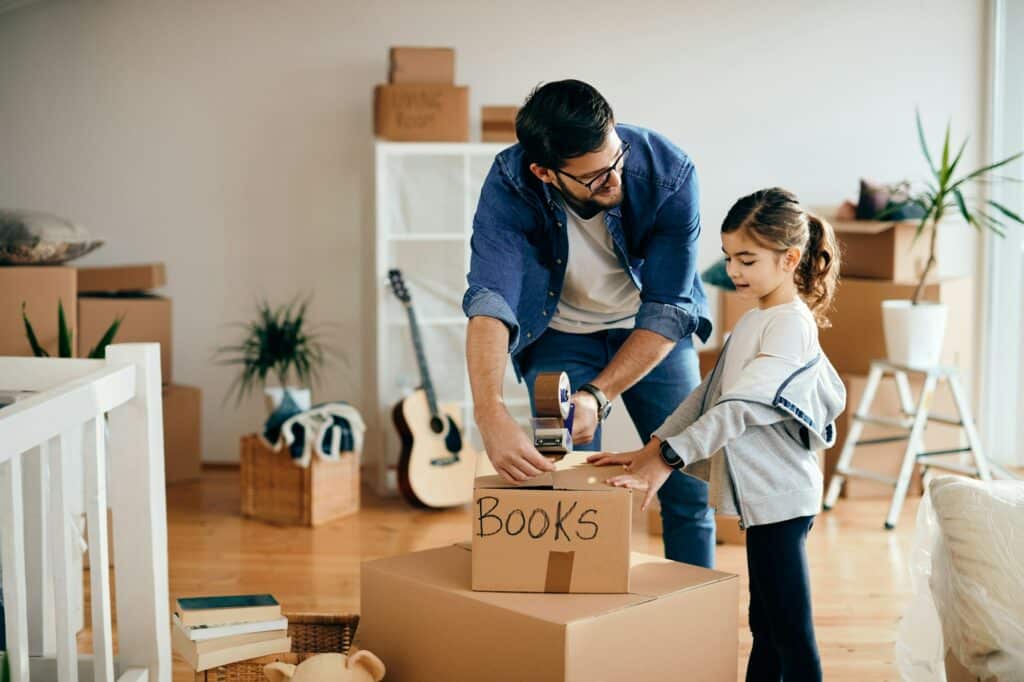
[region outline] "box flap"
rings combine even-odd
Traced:
[[[475,489],[543,489],[574,490],[630,494],[628,489],[610,486],[604,482],[618,471],[615,467],[597,467],[586,463],[586,458],[590,453],[571,453],[556,463],[556,470],[518,484],[507,482],[498,474],[478,476],[474,482]]]
[[[363,570],[375,570],[403,579],[457,594],[461,597],[552,623],[567,624],[593,618],[650,601],[671,593],[694,589],[713,583],[738,578],[732,574],[686,565],[652,556],[634,553],[632,557],[631,594],[560,594],[501,592],[474,592],[471,588],[472,553],[465,545],[454,545],[363,563]]]

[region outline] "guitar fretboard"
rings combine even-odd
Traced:
[[[422,387],[427,397],[428,405],[432,418],[438,418],[440,414],[434,389],[427,364],[420,331],[415,311],[410,303],[405,304],[410,330],[421,378]]]

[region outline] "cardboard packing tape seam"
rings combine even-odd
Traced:
[[[557,551],[551,550],[548,555],[547,570],[544,591],[546,593],[570,593],[575,551]]]

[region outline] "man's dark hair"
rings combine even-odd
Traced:
[[[593,86],[578,80],[570,79],[545,84],[534,89],[516,116],[516,133],[528,161],[550,169],[560,169],[567,160],[598,150],[603,144],[614,119],[610,105]]]

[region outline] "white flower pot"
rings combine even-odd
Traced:
[[[939,364],[943,346],[944,337],[948,315],[948,306],[938,303],[922,302],[914,306],[910,300],[886,300],[882,302],[883,326],[888,360],[895,364],[921,368],[932,367]]]
[[[264,390],[266,407],[268,415],[273,413],[282,402],[285,390],[286,390],[301,410],[308,410],[311,406],[311,390],[307,388],[302,388],[290,386],[285,389],[279,387],[265,387]]]

